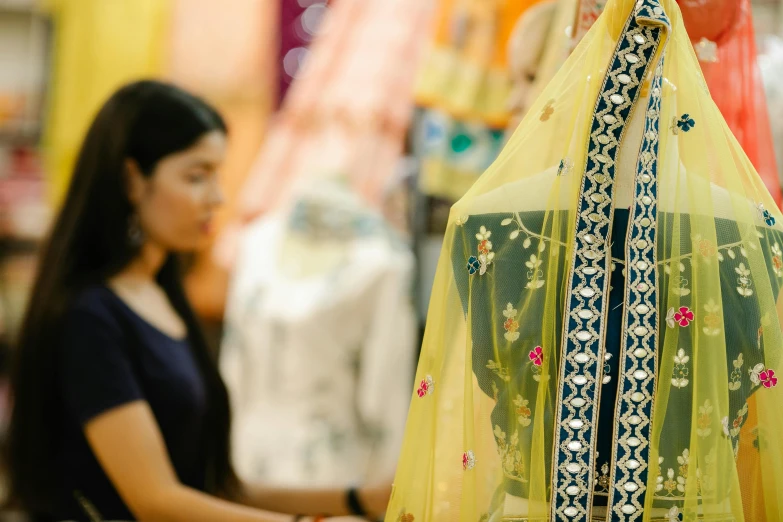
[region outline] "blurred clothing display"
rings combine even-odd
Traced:
[[[396,181],[411,112],[414,77],[430,12],[428,3],[417,0],[343,0],[331,2],[305,60],[292,73],[296,76],[243,188],[236,227],[225,233],[218,257],[234,270],[227,303],[221,365],[233,401],[235,462],[242,478],[292,486],[350,485],[370,481],[388,481],[393,476],[409,399],[416,344],[415,318],[412,307],[413,256],[382,214],[391,187]]]
[[[281,104],[290,86],[298,75],[302,64],[307,57],[309,44],[317,34],[322,20],[327,10],[328,0],[278,0],[279,39],[278,48],[278,58],[276,70],[278,80],[277,107]]]
[[[275,30],[275,11],[266,0],[231,0],[230,6],[210,0],[173,0],[173,6],[170,27],[169,59],[166,74],[176,83],[211,99],[257,98],[263,94],[267,96],[274,84],[271,78]]]
[[[316,183],[293,202],[292,211],[262,216],[243,229],[227,310],[225,337],[221,352],[221,369],[232,399],[235,466],[244,479],[293,486],[332,486],[391,480],[401,442],[415,360],[415,321],[411,301],[414,264],[412,254],[381,217],[340,184]]]
[[[171,6],[169,0],[81,0],[77,2],[66,0],[43,0],[43,6],[51,16],[55,31],[52,83],[49,99],[48,118],[44,136],[46,167],[50,181],[50,199],[55,204],[59,202],[68,184],[80,143],[94,114],[110,93],[124,83],[141,78],[159,76],[164,70]]]
[[[514,78],[515,82],[515,90],[521,90],[523,94],[514,106],[516,122],[525,115],[529,106],[555,74],[600,15],[606,2],[602,0],[547,0],[537,8],[529,9],[520,19],[513,33],[509,48],[509,61],[517,67],[522,67],[526,75],[516,74]],[[513,121],[507,130],[514,131]]]
[[[420,0],[341,0],[330,7],[304,64],[269,132],[268,137],[243,188],[240,205],[240,220],[246,222],[289,201],[295,188],[316,178],[340,175],[346,177],[355,191],[372,205],[380,206],[388,183],[396,171],[412,109],[411,102],[414,77],[422,44],[422,34],[430,18],[429,2]]]
[[[547,10],[531,9],[521,18],[515,31],[515,37],[523,41],[527,39],[521,27],[536,24],[545,25],[546,35],[542,44],[542,52],[535,67],[535,76],[532,80],[522,79],[518,75],[514,77],[516,83],[515,88],[524,91],[524,96],[514,108],[516,120],[511,122],[507,130],[508,135],[512,133],[516,128],[515,122],[523,118],[531,105],[565,62],[577,42],[574,37],[575,31],[575,22],[577,15],[577,0],[555,0],[554,11],[547,16]],[[525,44],[512,41],[509,51],[511,63],[525,62],[524,56],[530,53]],[[535,45],[536,41],[532,40],[528,45]]]
[[[757,61],[757,53],[750,0],[678,0],[682,11],[685,25],[696,52],[713,101],[717,104],[727,124],[758,172],[779,207],[782,202],[781,187],[770,125],[769,113],[763,83]]]
[[[607,1],[605,0],[577,0],[577,10],[572,32],[573,38],[573,48],[577,45],[592,27],[602,13]]]
[[[221,181],[225,202],[216,217],[215,232],[221,231],[227,223],[236,218],[239,195],[263,139],[274,104],[276,51],[275,46],[277,19],[274,3],[266,0],[232,0],[230,9],[223,3],[206,0],[175,0],[171,24],[170,53],[166,75],[172,81],[206,98],[219,109],[227,121],[230,131],[226,161],[221,170]],[[201,317],[217,322],[221,321],[224,313],[228,274],[225,268],[216,263],[210,251],[198,256],[187,277],[187,289],[191,301]]]
[[[502,146],[505,130],[511,115],[509,104],[512,88],[507,52],[508,42],[516,22],[525,11],[540,0],[439,0],[431,46],[419,72],[416,88],[416,101],[419,108],[414,126],[414,154],[421,159],[420,188],[426,194],[453,200],[458,198],[470,187],[477,177],[496,157]]]
[[[534,101],[530,96],[534,84],[539,75],[539,71],[544,61],[549,35],[557,14],[558,4],[555,0],[546,0],[528,9],[519,19],[510,37],[508,47],[509,72],[512,83],[512,90],[507,104],[512,115],[507,128],[509,132],[513,131],[524,116],[530,103]]]
[[[717,104],[733,133],[754,165],[778,206],[782,203],[781,186],[770,126],[769,114],[763,84],[756,57],[757,53],[750,0],[678,0],[686,29],[696,52],[713,101]],[[547,52],[557,52],[557,39],[570,32],[574,34],[570,47],[574,47],[588,31],[605,6],[605,0],[577,0],[574,26],[563,27],[563,21],[553,23],[551,31],[556,41],[547,41]],[[534,86],[528,90],[532,100],[546,84],[565,58],[561,52],[558,57],[550,61],[558,67],[540,66],[541,72]],[[512,49],[512,60],[525,60],[535,42],[534,35],[530,35],[526,45],[518,45]],[[574,0],[561,0],[562,12],[571,11]],[[517,82],[522,88],[528,88],[523,78]],[[549,61],[545,56],[540,63],[545,64]],[[521,33],[519,39],[526,38]]]
[[[543,51],[537,67],[535,76],[530,86],[526,86],[527,93],[524,104],[520,105],[518,109],[518,118],[524,117],[529,107],[536,99],[552,79],[601,14],[606,4],[606,0],[555,0],[556,4],[554,11],[549,17]],[[529,52],[523,45],[517,45],[511,48],[512,60],[520,60],[516,55],[525,54]],[[545,24],[547,20],[543,17],[539,20],[526,21],[524,16],[519,25]],[[508,131],[513,133],[514,127],[509,127]],[[525,38],[521,33],[519,38]]]
[[[456,117],[464,119],[475,119],[494,126],[503,125],[508,118],[506,103],[509,92],[506,46],[516,20],[535,0],[514,1],[506,0],[438,0],[435,18],[433,38],[417,78],[416,91],[416,102],[424,107],[441,109]]]
[[[767,36],[763,41],[764,52],[758,58],[759,65],[768,104],[767,108],[770,118],[771,129],[776,158],[783,158],[783,39],[776,36]],[[783,179],[783,163],[779,162],[778,167],[779,179]]]
[[[41,127],[49,80],[49,62],[51,31],[51,25],[47,16],[28,1],[15,9],[0,10],[0,70],[4,71],[0,77],[0,149],[11,136],[28,142],[37,141],[41,132]]]
[[[0,240],[14,240],[32,242],[44,237],[50,217],[50,208],[46,203],[46,186],[40,157],[33,146],[20,145],[8,148],[0,146]]]

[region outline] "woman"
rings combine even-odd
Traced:
[[[432,295],[417,384],[386,522],[475,521],[628,522],[783,521],[783,388],[778,382],[783,360],[783,217],[711,97],[675,0],[610,0],[599,18],[531,108],[497,160],[452,210]]]
[[[85,139],[66,199],[43,255],[18,345],[18,362],[12,385],[14,408],[11,421],[9,461],[14,499],[45,520],[239,521],[280,522],[318,519],[279,513],[344,514],[364,506],[375,515],[382,510],[385,492],[373,490],[348,494],[334,491],[300,492],[241,487],[229,461],[230,416],[227,393],[182,288],[176,254],[202,248],[208,241],[213,213],[221,202],[217,173],[226,152],[226,127],[220,116],[204,102],[172,86],[146,80],[122,88],[102,108]]]

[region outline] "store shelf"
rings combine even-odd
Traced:
[[[5,129],[0,126],[0,145],[6,144],[15,145],[31,145],[39,143],[42,135],[42,130],[39,128],[21,130],[13,129]]]
[[[51,21],[37,6],[37,2],[30,0],[0,0],[0,70],[4,71],[0,79],[0,145],[37,144],[40,139],[45,108],[46,87],[49,79],[49,51],[51,31]]]
[[[34,0],[0,0],[0,14],[5,13],[19,13],[24,14],[39,13],[40,9],[37,4],[39,3]]]

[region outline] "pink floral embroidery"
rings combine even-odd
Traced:
[[[537,346],[536,348],[529,353],[529,358],[535,366],[541,366],[543,362],[543,351],[541,346]]]
[[[429,375],[427,375],[426,378],[421,381],[417,393],[420,398],[422,398],[429,394],[431,394],[433,390],[434,384],[432,377]]]
[[[682,327],[687,327],[695,318],[694,313],[687,307],[680,307],[678,311],[674,315],[674,320]]]
[[[776,386],[778,381],[777,377],[775,377],[775,371],[771,369],[766,369],[768,370],[762,371],[759,375],[760,381],[765,388],[771,388]]]
[[[467,450],[469,451],[464,452],[462,456],[462,461],[463,469],[467,471],[472,469],[475,467],[476,461],[475,456],[472,450]]]

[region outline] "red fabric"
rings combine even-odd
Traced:
[[[711,94],[732,131],[758,172],[777,204],[781,207],[781,190],[770,127],[767,105],[761,77],[757,62],[757,55],[750,0],[678,0],[688,33],[695,46],[704,38],[717,44],[717,62],[701,61],[701,66]]]
[[[601,14],[605,5],[605,0],[579,0],[577,5],[576,28],[574,34],[574,40],[573,45],[576,46],[582,38],[589,30]]]
[[[704,38],[716,42],[723,39],[736,25],[740,20],[744,5],[749,3],[744,0],[678,0],[682,13],[683,20],[691,40],[695,43]]]

